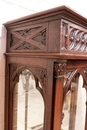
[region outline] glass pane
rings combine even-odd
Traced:
[[[61,128],[61,130],[85,130],[85,125],[86,107],[85,103],[86,105],[86,91],[84,87],[83,89],[83,79],[81,75],[76,75],[71,83],[70,88],[67,93],[64,101],[62,115],[63,113],[63,118]]]
[[[76,115],[75,126],[75,130],[80,130],[78,129],[85,130],[85,126],[86,112],[86,91],[83,85],[84,85],[83,77],[80,75],[78,81],[78,88],[77,101],[77,106]]]
[[[19,78],[19,82],[20,83],[16,84],[14,91],[13,102],[13,130],[43,130],[44,114],[44,102],[42,97],[40,93],[36,88],[35,80],[34,77],[30,71],[26,69],[27,70],[22,71],[22,73],[21,73]],[[40,84],[40,88],[41,88],[41,84],[39,83]]]
[[[71,98],[71,94],[70,90],[67,94],[66,98],[64,102],[63,109],[63,118],[62,123],[61,130],[69,130],[69,125],[70,111],[70,106]]]

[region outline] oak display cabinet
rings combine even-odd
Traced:
[[[61,6],[56,8],[45,11],[27,16],[19,19],[8,22],[4,24],[7,30],[7,46],[5,55],[6,57],[6,71],[5,104],[5,130],[87,130],[87,112],[86,108],[87,102],[86,103],[87,75],[87,19],[83,17],[74,11],[69,8],[65,6]]]

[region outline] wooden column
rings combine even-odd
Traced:
[[[55,82],[54,84],[55,90],[54,105],[54,119],[53,130],[61,130],[62,116],[63,101],[63,92],[64,78],[64,72],[66,67],[66,63],[64,62],[58,62],[60,63],[55,63],[54,68]]]

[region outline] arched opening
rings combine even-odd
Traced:
[[[79,73],[75,74],[71,80],[70,84],[67,84],[66,88],[68,88],[64,99],[63,105],[63,109],[62,114],[63,112],[63,118],[61,128],[61,130],[85,130],[86,113],[86,91],[84,87],[84,80],[83,76]],[[70,73],[69,72],[68,76],[65,77],[68,77],[64,80],[66,80],[66,84]]]
[[[20,73],[19,80],[19,81],[15,86],[13,92],[13,130],[43,130],[44,116],[44,102],[43,98],[41,94],[38,90],[36,86],[36,81],[34,76],[30,70],[26,69],[24,70]],[[38,82],[39,84],[39,89],[42,90],[42,86],[41,86],[40,82]]]

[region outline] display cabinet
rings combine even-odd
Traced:
[[[67,7],[63,6],[56,8],[45,11],[27,16],[19,19],[8,22],[4,24],[7,30],[7,46],[5,55],[6,57],[6,69],[5,98],[5,130],[87,130],[87,111],[86,107],[87,103],[86,101],[87,77],[87,19],[83,17],[74,11]]]

